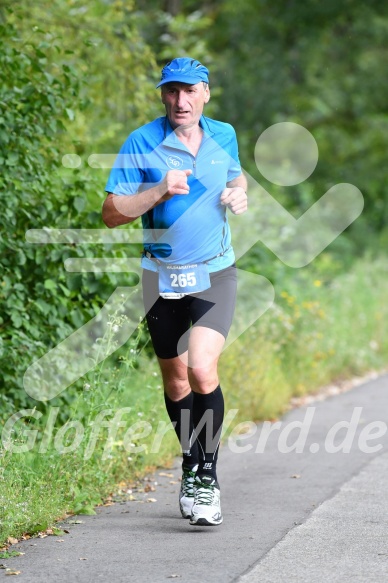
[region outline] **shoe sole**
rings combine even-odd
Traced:
[[[195,521],[192,521],[190,518],[190,525],[205,526],[216,526],[221,524],[223,520],[222,517],[219,521],[215,522],[210,522],[205,518],[199,518]]]

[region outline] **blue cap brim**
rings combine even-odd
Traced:
[[[172,82],[177,82],[184,83],[190,85],[194,85],[199,83],[202,82],[208,83],[208,79],[202,79],[202,78],[179,75],[173,76],[175,75],[170,75],[172,76],[165,79],[164,79],[157,84],[156,88],[158,88],[162,85]]]

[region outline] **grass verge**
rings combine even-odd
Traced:
[[[355,263],[351,271],[330,279],[318,279],[311,269],[306,269],[296,277],[284,281],[282,287],[278,288],[273,306],[251,327],[223,353],[220,369],[228,407],[239,409],[239,419],[244,420],[259,420],[276,418],[287,409],[290,398],[313,392],[328,383],[360,375],[371,370],[380,370],[386,367],[388,360],[388,338],[386,333],[388,322],[388,306],[386,300],[388,293],[388,259],[382,258],[373,262],[364,260]]]

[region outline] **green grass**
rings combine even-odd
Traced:
[[[119,482],[136,479],[146,468],[160,463],[161,458],[167,462],[178,452],[173,431],[167,432],[159,453],[136,452],[136,448],[151,448],[155,440],[157,428],[169,425],[165,411],[162,391],[155,365],[147,362],[148,372],[132,370],[125,389],[106,399],[110,387],[99,393],[90,389],[82,393],[69,414],[69,422],[77,425],[81,437],[81,425],[84,429],[82,441],[76,449],[62,454],[59,447],[74,444],[75,429],[69,429],[67,434],[63,434],[65,424],[61,422],[54,430],[46,451],[42,451],[42,444],[47,418],[36,421],[30,417],[29,430],[37,430],[34,446],[30,451],[22,453],[2,452],[2,470],[0,476],[0,546],[10,536],[17,537],[25,533],[32,534],[43,531],[68,512],[90,514],[94,513],[93,508],[115,491]],[[120,413],[125,427],[118,427],[117,434],[109,441],[109,429],[114,427],[113,418]],[[26,441],[20,430],[13,440],[16,446],[22,446]],[[98,428],[98,415],[104,423],[110,423],[110,427],[101,426],[93,439],[93,428]],[[125,445],[123,440],[129,427],[133,427],[137,423],[136,434],[128,435]],[[153,429],[147,437],[141,437],[141,432],[149,428]]]
[[[49,414],[55,417],[56,411],[52,406],[40,420],[31,417],[17,423],[10,439],[17,447],[26,443],[25,431],[37,431],[30,434],[33,447],[24,453],[12,453],[6,449],[0,449],[0,546],[6,542],[9,536],[18,537],[26,533],[33,534],[46,529],[68,513],[94,513],[93,507],[118,489],[120,483],[134,480],[152,466],[169,462],[180,451],[165,411],[163,394],[156,361],[134,354],[136,341],[121,359],[119,367],[112,357],[97,367],[77,386],[78,396],[69,407],[64,404],[58,413],[58,421],[51,431],[47,424]],[[381,260],[357,262],[350,272],[331,278],[327,276],[319,278],[312,269],[301,270],[293,279],[286,278],[281,286],[277,286],[275,305],[223,353],[220,368],[227,409],[238,409],[238,415],[232,423],[231,429],[240,421],[245,421],[276,418],[286,409],[291,397],[314,391],[324,384],[385,367],[388,361],[388,340],[386,334],[388,319],[388,260]],[[72,447],[77,430],[81,441],[74,451],[60,452],[61,447]],[[109,432],[114,426],[114,418],[122,423],[109,441]],[[100,419],[102,427],[92,437]],[[128,428],[136,429],[136,433],[128,434]],[[155,438],[158,434],[161,444],[159,448]]]
[[[0,559],[5,559],[19,556],[23,553],[16,551],[3,551],[5,552],[0,552]]]

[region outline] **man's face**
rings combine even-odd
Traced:
[[[177,82],[170,82],[162,86],[162,101],[165,106],[167,116],[171,125],[174,129],[180,126],[187,127],[191,127],[198,124],[203,111],[204,105],[210,100],[210,94],[209,87],[202,82],[193,85]]]

